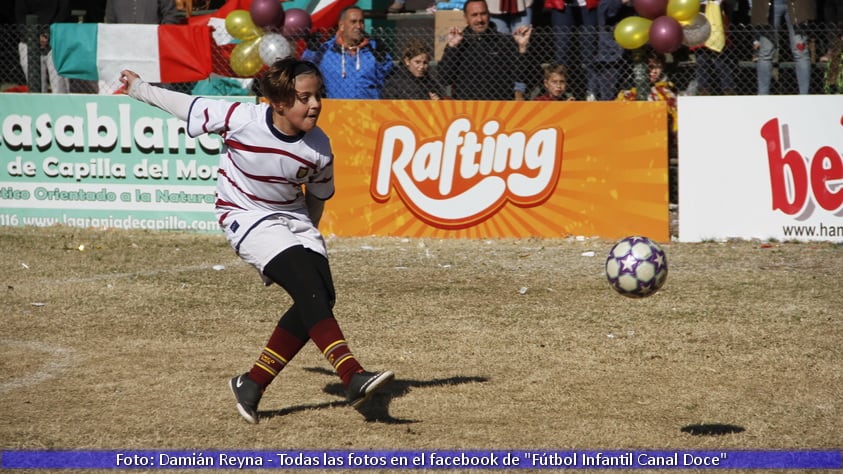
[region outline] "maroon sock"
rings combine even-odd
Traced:
[[[263,389],[271,383],[278,374],[300,350],[307,342],[300,340],[284,329],[276,326],[266,346],[252,368],[249,373],[249,378],[256,382]]]
[[[363,370],[360,364],[354,357],[335,318],[327,318],[321,320],[310,329],[309,335],[342,380],[343,385],[347,387],[353,374]]]

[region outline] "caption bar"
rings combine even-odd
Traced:
[[[838,451],[571,451],[520,450],[506,451],[278,451],[251,452],[247,451],[59,451],[7,450],[0,452],[0,469],[169,469],[199,468],[216,469],[306,469],[311,468],[336,469],[517,469],[616,468],[735,469],[843,469],[843,453]]]

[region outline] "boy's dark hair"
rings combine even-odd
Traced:
[[[545,80],[549,79],[552,74],[560,74],[567,82],[568,75],[566,66],[562,64],[551,63],[549,64],[545,64],[542,66],[543,72],[543,79]]]
[[[296,91],[295,88],[295,78],[301,75],[315,75],[322,82],[324,82],[320,71],[314,64],[308,61],[302,61],[292,57],[276,60],[270,67],[268,71],[261,77],[258,95],[265,97],[271,102],[279,102],[287,106],[292,105],[295,100]]]
[[[422,54],[426,54],[430,57],[432,57],[431,50],[427,43],[422,40],[418,39],[410,39],[407,43],[403,49],[402,55],[402,59],[410,59],[417,56]]]

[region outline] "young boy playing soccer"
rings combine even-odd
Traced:
[[[329,139],[317,125],[321,109],[322,75],[313,63],[287,58],[274,62],[260,81],[261,93],[269,103],[252,104],[196,97],[156,87],[144,82],[134,71],[122,70],[121,79],[129,96],[159,108],[187,122],[187,133],[193,137],[206,133],[217,133],[223,138],[225,146],[221,155],[216,190],[216,216],[232,248],[245,261],[257,269],[266,285],[277,284],[286,290],[293,299],[293,304],[280,319],[264,349],[249,372],[232,378],[229,382],[240,414],[248,423],[259,423],[258,404],[265,389],[307,342],[312,339],[342,380],[350,404],[356,408],[395,377],[391,371],[375,373],[365,371],[354,356],[333,313],[335,293],[324,240],[317,228],[327,199],[334,194],[333,157]]]

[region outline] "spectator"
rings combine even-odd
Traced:
[[[40,66],[40,92],[69,93],[69,81],[58,74],[53,62],[52,53],[49,42],[49,24],[71,21],[69,0],[17,0],[15,4],[15,14],[17,23],[21,26],[22,37],[18,47],[21,68],[29,83],[29,46],[26,39],[29,33],[28,28],[37,28]],[[28,15],[34,15],[38,18],[36,25],[27,26],[26,20]]]
[[[824,94],[843,94],[843,37],[840,37],[832,46],[828,54],[827,66],[824,79]]]
[[[321,44],[309,41],[308,49],[303,52],[302,59],[316,64],[322,73],[327,97],[332,98],[359,99],[378,99],[382,97],[382,90],[386,80],[393,68],[392,58],[386,50],[382,41],[366,36],[363,11],[360,7],[352,6],[344,9],[340,13],[337,35]]]
[[[0,64],[6,65],[0,78],[0,92],[26,90],[26,78],[20,67],[20,56],[18,51],[19,35],[11,34],[0,35]],[[14,8],[7,8],[5,9],[0,9],[0,27],[10,31],[16,31],[17,25]]]
[[[823,23],[828,30],[825,40],[825,54],[818,59],[822,62],[828,62],[832,60],[834,55],[834,51],[838,48],[843,40],[843,0],[823,0],[821,10]]]
[[[175,4],[174,0],[106,0],[105,23],[152,24],[176,24],[181,22],[181,18]]]
[[[704,45],[694,49],[696,63],[695,74],[698,90],[697,95],[711,95],[717,92],[724,95],[736,95],[736,88],[733,75],[733,66],[730,56],[729,28],[731,20],[730,15],[734,8],[730,0],[701,0],[703,11],[712,3],[719,3],[723,22],[723,26],[726,37],[726,44],[721,52],[714,50]]]
[[[404,49],[402,56],[402,65],[397,67],[395,71],[388,77],[382,94],[385,99],[436,100],[445,98],[444,90],[436,78],[431,75],[429,68],[431,57],[430,48],[422,40],[410,40]]]
[[[490,15],[490,20],[495,26],[498,32],[509,34],[513,33],[516,28],[523,26],[530,26],[532,23],[532,6],[533,0],[486,0]]]
[[[615,99],[618,91],[619,79],[625,75],[624,66],[624,49],[618,45],[614,38],[614,28],[622,19],[635,14],[634,10],[631,5],[631,0],[601,0],[598,6],[598,39],[597,50],[594,63],[595,87],[594,93],[597,100],[606,101]]]
[[[550,22],[553,33],[555,56],[556,61],[570,70],[578,69],[584,64],[587,80],[586,97],[594,97],[597,87],[597,79],[592,62],[597,45],[598,39],[597,33],[599,0],[546,0],[543,7],[550,12]]]
[[[518,26],[511,36],[496,31],[491,23],[489,10],[485,0],[468,0],[463,7],[463,11],[467,25],[463,30],[453,26],[448,33],[446,45],[439,65],[444,81],[452,87],[452,96],[457,99],[468,100],[524,100],[526,88],[527,53],[533,26]]]
[[[778,46],[778,34],[783,22],[787,29],[790,47],[796,67],[796,74],[799,94],[808,94],[810,89],[811,69],[811,60],[807,37],[801,30],[802,25],[816,19],[816,5],[814,0],[768,0],[761,1],[757,0],[752,2],[751,19],[752,25],[761,26],[762,30],[754,46],[758,51],[757,75],[758,89],[758,95],[769,95],[773,71],[773,62],[777,60]]]
[[[549,64],[543,66],[544,79],[543,82],[544,93],[534,98],[534,100],[541,101],[575,101],[574,96],[567,91],[567,71],[564,65],[560,64]]]
[[[675,143],[675,136],[677,132],[678,123],[677,116],[677,89],[673,82],[670,81],[665,71],[665,60],[664,56],[655,52],[651,52],[648,56],[647,63],[649,70],[649,82],[651,86],[647,99],[650,101],[663,101],[667,102],[668,115],[668,127],[671,144]],[[630,89],[622,91],[618,94],[617,99],[623,101],[634,101],[639,99],[637,88],[634,87]]]

